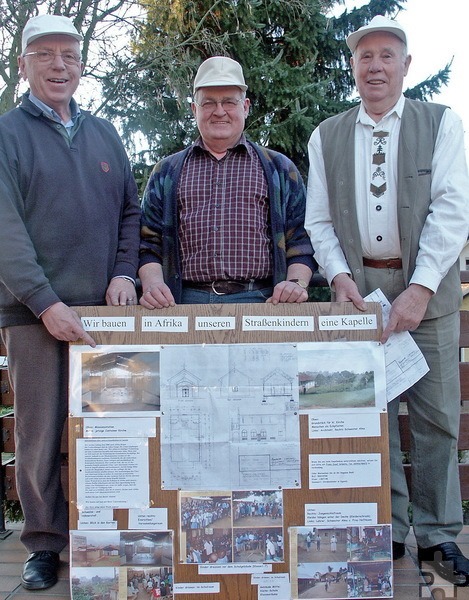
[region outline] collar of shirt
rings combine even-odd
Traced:
[[[365,125],[370,125],[375,128],[378,124],[368,115],[362,102],[359,109],[356,122]],[[401,119],[403,113],[405,102],[405,98],[403,94],[401,94],[400,98],[393,108],[381,119],[379,123],[383,121],[389,116],[394,113]]]
[[[80,108],[74,99],[72,98],[70,102],[71,119],[67,123],[63,122],[58,114],[50,107],[38,99],[31,91],[29,95],[29,100],[39,108],[40,108],[47,117],[56,122],[60,123],[69,131],[75,124],[77,119],[81,112]]]
[[[248,142],[244,134],[242,134],[238,141],[235,145],[228,149],[228,151],[246,150],[252,159],[254,151]],[[191,153],[193,152],[202,151],[210,153],[206,148],[201,137],[199,137],[193,144],[189,152]]]

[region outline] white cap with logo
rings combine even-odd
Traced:
[[[80,42],[83,40],[82,35],[78,32],[73,23],[68,17],[57,15],[39,15],[29,19],[24,28],[22,36],[22,51],[23,54],[29,44],[40,37],[56,34],[68,35]]]
[[[348,36],[346,42],[350,50],[354,52],[360,40],[367,34],[380,31],[392,33],[402,40],[407,45],[407,39],[405,31],[397,21],[389,19],[381,15],[377,15],[371,20],[369,24],[362,27]]]
[[[200,87],[210,87],[233,86],[239,87],[243,92],[247,90],[241,65],[236,61],[228,57],[220,56],[215,56],[204,61],[200,66],[197,72],[194,82],[194,94]]]

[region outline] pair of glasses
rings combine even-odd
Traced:
[[[49,51],[44,50],[42,51],[36,51],[30,52],[23,54],[24,57],[33,56],[35,57],[37,61],[43,64],[52,64],[56,56],[60,56],[64,64],[72,66],[80,64],[81,60],[80,56],[72,52],[65,52],[58,54],[53,53],[55,52]]]
[[[227,99],[220,101],[210,100],[206,100],[201,103],[195,102],[196,105],[200,107],[207,112],[211,112],[215,111],[219,103],[225,112],[234,111],[239,103],[245,100],[242,98],[239,99]]]

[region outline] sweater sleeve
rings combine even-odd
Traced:
[[[281,189],[284,195],[285,209],[285,247],[286,251],[287,267],[292,264],[299,263],[304,264],[309,267],[312,271],[316,270],[315,262],[313,258],[313,249],[308,235],[304,226],[305,219],[306,191],[304,183],[298,170],[294,164],[286,157],[282,157],[284,163],[283,168],[280,172],[281,182]]]
[[[16,175],[17,169],[15,161],[18,157],[9,159],[2,142],[0,149],[0,212],[2,216],[1,220],[0,243],[0,281],[17,300],[28,307],[37,317],[50,306],[60,300],[53,290],[40,264],[33,244],[24,222],[24,214],[25,210]]]
[[[124,149],[122,145],[124,164],[125,179],[124,188],[124,199],[118,239],[118,245],[116,257],[116,261],[112,277],[121,276],[131,277],[133,280],[136,276],[138,263],[140,216],[141,212],[139,202],[137,186],[132,173],[130,164]]]

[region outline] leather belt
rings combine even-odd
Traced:
[[[216,280],[210,283],[202,282],[198,282],[184,281],[183,284],[184,287],[197,289],[209,292],[213,292],[217,295],[224,295],[237,293],[245,291],[249,291],[261,289],[272,286],[272,282],[269,278],[262,280],[241,281],[231,280]]]
[[[376,259],[372,259],[363,257],[363,265],[367,267],[375,268],[380,269],[402,269],[402,259],[400,258]]]

